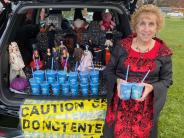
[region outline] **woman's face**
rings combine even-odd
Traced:
[[[136,26],[135,30],[137,34],[137,38],[142,41],[144,42],[148,42],[151,41],[151,40],[155,35],[157,31],[157,16],[151,13],[143,13],[139,16],[138,21],[138,22]]]

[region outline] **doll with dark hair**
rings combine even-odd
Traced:
[[[83,54],[84,54],[84,50],[83,52],[82,47],[81,49],[78,43],[77,46],[74,50],[74,52],[73,56],[76,62],[80,62],[81,59]]]
[[[55,47],[53,47],[52,50],[53,64],[53,68],[54,70],[58,70],[59,68],[59,55]]]
[[[76,36],[73,34],[67,34],[65,37],[65,45],[70,55],[73,55],[74,50],[74,46],[76,42]]]
[[[46,59],[45,57],[45,61],[44,64],[45,62],[44,67],[46,69],[51,69],[51,62],[52,56],[50,48],[47,49]]]

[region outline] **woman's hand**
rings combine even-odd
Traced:
[[[140,99],[136,99],[141,102],[145,100],[149,94],[153,91],[153,86],[150,84],[146,83],[142,83],[140,84],[144,85],[144,90],[141,98]]]
[[[120,96],[120,84],[122,83],[126,83],[128,82],[122,79],[118,78],[117,81],[117,88],[119,98]]]

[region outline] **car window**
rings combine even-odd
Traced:
[[[1,13],[2,12],[4,8],[2,3],[0,1],[0,15]]]

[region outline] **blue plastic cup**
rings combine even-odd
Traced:
[[[82,71],[84,72],[80,72],[80,83],[84,83],[82,84],[87,83],[88,83],[88,72],[86,71]]]
[[[91,83],[99,83],[99,71],[96,70],[92,70],[90,73],[90,77]]]
[[[45,81],[40,84],[41,86],[42,95],[49,95],[49,83]]]
[[[142,95],[144,87],[145,86],[138,83],[134,83],[132,87],[132,90],[131,99],[137,100],[135,99],[140,99]]]
[[[70,89],[72,96],[76,97],[77,95],[78,97],[78,84],[70,84]]]
[[[48,83],[51,84],[55,82],[56,78],[56,74],[57,72],[53,70],[48,70],[46,73]]]
[[[37,83],[37,80],[34,78],[30,78],[29,81],[30,85],[33,83]]]
[[[88,83],[82,83],[80,84],[82,95],[84,96],[88,96],[88,86],[89,88]]]
[[[38,83],[37,82],[35,78],[30,78],[29,80],[32,92],[32,95],[40,95],[40,84]]]
[[[99,89],[99,84],[97,83],[92,83],[91,81],[90,85],[91,95],[98,95]]]
[[[67,75],[66,71],[59,71],[57,75],[58,75],[58,80],[60,84],[64,83],[66,81]]]
[[[40,70],[37,70],[33,72],[34,78],[36,79],[37,83],[42,83],[44,80],[44,71]]]
[[[69,96],[70,95],[69,92],[69,84],[66,80],[66,82],[62,84],[62,89],[61,87],[62,91],[62,95],[65,96]]]
[[[78,83],[77,79],[78,81],[78,72],[70,72],[69,75],[69,80],[70,84],[77,84]]]
[[[120,86],[120,98],[124,100],[130,100],[131,93],[132,87],[132,83],[121,83]]]
[[[58,96],[60,93],[60,84],[56,82],[52,84],[51,83],[53,95]]]

